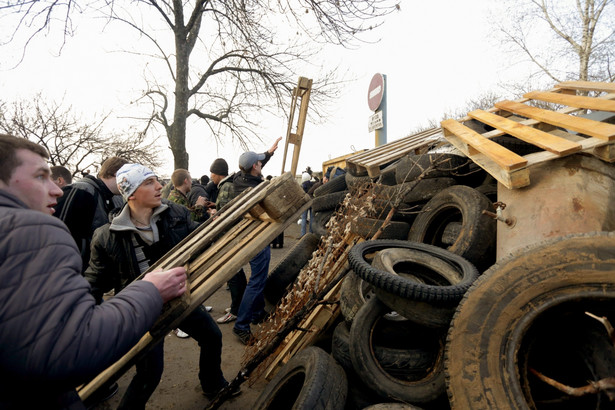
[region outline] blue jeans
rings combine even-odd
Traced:
[[[237,319],[234,326],[236,330],[249,331],[251,321],[259,319],[266,313],[264,309],[265,305],[264,294],[264,290],[268,273],[271,256],[270,246],[265,246],[267,247],[257,254],[254,258],[250,260],[251,273],[240,305]]]
[[[231,302],[230,313],[236,316],[238,315],[239,309],[247,284],[245,273],[242,268],[238,273],[227,282],[231,295]]]
[[[313,209],[309,208],[302,214],[301,221],[301,236],[305,235],[307,230],[306,228],[308,216],[309,214],[309,232],[311,233],[313,232],[312,227],[312,210]]]

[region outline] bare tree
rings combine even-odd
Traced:
[[[528,82],[548,78],[549,82],[569,80],[613,81],[615,77],[615,0],[509,0],[505,5],[505,11],[495,20],[496,28],[501,35],[500,40],[514,53],[521,52],[536,68]]]
[[[148,77],[146,90],[138,102],[148,102],[150,109],[146,129],[153,125],[164,127],[174,157],[175,167],[188,168],[189,158],[186,149],[186,128],[189,117],[204,121],[211,137],[220,142],[227,136],[245,148],[252,139],[260,139],[257,130],[263,114],[286,115],[291,92],[303,66],[311,64],[324,44],[350,45],[364,33],[382,24],[385,16],[399,8],[398,0],[345,0],[331,1],[303,0],[217,0],[134,0],[125,4],[110,0],[99,0],[82,6],[96,9],[107,17],[110,23],[121,22],[130,26],[151,43],[152,49],[140,49],[133,52],[152,57],[151,62],[159,61],[165,66],[169,82],[153,72]],[[72,33],[72,16],[77,4],[72,0],[16,0],[0,9],[17,21],[12,33],[29,32],[26,43],[57,19],[62,21],[65,36]],[[313,108],[325,103],[339,93],[338,84],[331,72],[316,80],[311,100]]]
[[[39,95],[30,100],[11,103],[0,102],[0,131],[31,140],[45,147],[49,151],[51,164],[65,166],[75,175],[79,175],[83,172],[97,170],[105,159],[111,156],[121,156],[132,162],[139,162],[154,168],[160,166],[159,154],[154,144],[147,140],[142,133],[134,132],[122,135],[105,132],[103,126],[109,115],[88,122],[79,118],[70,106],[66,107],[54,102],[48,103]]]

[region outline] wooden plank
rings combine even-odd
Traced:
[[[537,146],[541,148],[559,155],[568,155],[581,150],[581,145],[558,137],[536,129],[507,119],[497,115],[481,110],[476,110],[468,113],[469,116],[503,131],[526,142]]]
[[[580,81],[565,81],[560,83],[555,86],[556,88],[577,90],[580,91],[598,91],[602,92],[615,93],[615,83],[600,82]]]
[[[589,119],[546,110],[511,101],[505,100],[495,104],[496,107],[508,111],[533,119],[559,127],[565,128],[574,131],[593,137],[608,141],[615,139],[615,125]]]
[[[445,136],[449,133],[454,134],[476,151],[483,153],[490,158],[497,164],[508,171],[520,168],[526,166],[527,160],[511,151],[492,141],[483,137],[479,134],[455,120],[446,120],[441,123],[443,129],[445,129]],[[472,154],[471,149],[467,152]]]
[[[468,151],[468,145],[456,135],[452,134],[445,137],[449,142],[497,180],[509,189],[519,188],[530,185],[529,170],[525,167],[509,172],[505,170],[486,155],[477,151],[472,152]]]
[[[537,100],[558,104],[585,109],[597,110],[602,111],[615,112],[615,101],[605,100],[597,98],[582,96],[575,96],[558,93],[533,91],[525,94],[524,97]]]
[[[505,132],[497,129],[482,134],[484,137],[489,138],[505,135]],[[569,114],[574,113],[580,111],[580,109],[575,107],[565,107],[554,111],[560,113]],[[521,124],[532,126],[540,123],[539,121],[531,119],[521,121]],[[600,99],[611,100],[615,99],[615,93],[610,93],[596,98]],[[515,100],[515,102],[523,103],[529,101],[529,99],[523,99],[519,100]],[[459,121],[462,122],[471,119],[467,116]],[[498,108],[494,107],[487,111],[495,111],[499,110]]]

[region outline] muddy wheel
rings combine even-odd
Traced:
[[[454,285],[462,281],[462,274],[455,269],[444,260],[432,256],[424,252],[409,249],[389,248],[377,253],[372,263],[373,267],[418,283],[436,286],[443,286]],[[377,297],[392,310],[417,323],[432,328],[447,328],[453,316],[457,303],[421,302],[402,297],[375,286],[374,290]]]
[[[375,296],[373,290],[373,285],[364,281],[352,271],[349,271],[343,280],[340,292],[340,310],[346,322],[351,323],[358,310],[366,301]]]
[[[350,231],[364,238],[369,239],[382,227],[384,222],[384,220],[365,217],[357,217],[351,221]],[[410,227],[409,223],[398,221],[390,221],[382,230],[380,237],[382,239],[403,239],[407,238]]]
[[[423,212],[418,215],[411,227],[408,240],[429,244],[444,248],[467,259],[478,267],[481,271],[493,263],[495,255],[496,220],[482,213],[485,210],[494,211],[492,202],[484,195],[472,188],[460,185],[456,185],[445,189],[431,199],[423,208]],[[446,228],[452,222],[461,222],[462,226],[456,241],[448,247],[443,241],[443,235]]]
[[[277,304],[278,302],[286,292],[288,286],[293,283],[302,268],[310,259],[313,252],[317,249],[320,238],[319,234],[307,233],[295,244],[278,264],[273,269],[267,278],[264,293],[266,299],[273,305]]]
[[[314,197],[318,197],[335,192],[343,191],[347,189],[346,179],[344,173],[330,180],[314,190]]]
[[[326,226],[327,223],[335,211],[331,210],[327,211],[315,212],[313,214],[313,219],[312,226],[313,232],[321,236],[325,236],[329,234],[328,233]]]
[[[558,238],[523,248],[495,264],[480,277],[468,291],[459,306],[451,324],[447,339],[447,381],[449,398],[453,409],[480,409],[503,408],[517,409],[540,408],[557,398],[559,405],[551,408],[604,408],[601,395],[562,399],[563,394],[540,381],[528,369],[532,369],[572,387],[586,386],[589,380],[596,380],[608,373],[613,376],[613,369],[601,369],[601,362],[613,363],[612,343],[606,347],[597,337],[587,337],[588,328],[595,320],[585,315],[586,311],[609,319],[611,323],[615,323],[615,233],[594,233]],[[592,354],[578,354],[584,351],[598,351],[598,359],[587,360]],[[581,361],[574,357],[585,357]]]
[[[375,344],[373,346],[375,358],[379,364],[387,373],[399,378],[412,377],[419,374],[423,374],[428,371],[435,358],[434,352],[429,350],[394,347],[390,347],[385,345]],[[333,333],[332,342],[332,356],[346,369],[350,369],[354,371],[350,353],[350,329],[348,324],[344,322],[340,322],[336,327]]]
[[[360,176],[356,176],[348,172],[345,175],[345,179],[348,190],[352,191],[358,188],[364,187],[368,184],[372,182],[372,178],[367,174]]]
[[[310,346],[298,353],[282,368],[265,388],[257,400],[254,408],[259,410],[270,409],[287,409],[300,410],[324,409],[339,410],[344,408],[347,392],[347,380],[342,368],[333,358],[323,350],[314,346]]]
[[[403,202],[408,204],[419,203],[423,203],[428,201],[444,189],[457,184],[456,180],[454,178],[444,177],[439,178],[432,178],[421,180],[413,188],[411,183],[400,184],[399,187],[402,188],[400,191],[407,186],[411,187],[410,191],[406,192],[402,200]]]
[[[465,292],[475,280],[478,274],[475,267],[471,263],[459,256],[443,249],[430,245],[408,241],[392,240],[369,240],[355,245],[351,250],[348,257],[351,268],[358,276],[377,287],[405,298],[417,301],[441,303],[458,303]],[[453,267],[459,273],[462,278],[458,283],[447,285],[437,285],[422,283],[373,267],[365,259],[365,255],[389,248],[410,249],[425,253],[432,258],[441,260]]]
[[[434,359],[427,368],[413,374],[408,373],[405,377],[393,375],[387,372],[379,362],[374,353],[374,335],[379,322],[391,309],[375,298],[364,305],[357,314],[350,329],[350,354],[354,369],[358,376],[375,391],[382,396],[413,403],[426,403],[434,401],[445,393],[444,368],[444,357],[443,338],[436,333],[425,329],[414,334],[414,340],[403,340],[408,345],[417,342],[424,343],[425,349],[429,349],[433,354]]]
[[[348,191],[340,191],[322,195],[314,198],[312,204],[312,208],[313,212],[321,212],[336,209],[340,203],[344,200]]]

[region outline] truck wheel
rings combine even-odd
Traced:
[[[340,203],[344,200],[348,191],[341,191],[335,192],[313,198],[312,207],[313,212],[320,212],[324,211],[333,210],[337,208]]]
[[[456,185],[445,189],[431,199],[423,208],[423,212],[418,215],[411,227],[408,240],[418,242],[425,243],[444,248],[469,260],[481,271],[487,268],[493,263],[495,255],[496,225],[496,220],[482,213],[485,209],[494,212],[493,203],[484,195],[469,187],[461,185]],[[460,232],[455,242],[451,246],[446,246],[443,241],[443,235],[446,228],[451,222],[461,222],[462,224]]]
[[[292,284],[305,264],[311,259],[311,255],[318,247],[320,236],[313,233],[307,233],[295,244],[278,264],[272,270],[267,278],[264,293],[265,297],[271,304],[275,305],[285,294],[288,286]]]
[[[419,374],[424,374],[435,360],[435,356],[433,351],[423,349],[399,348],[376,344],[373,345],[374,355],[379,364],[387,373],[399,378],[404,378],[413,377]],[[346,369],[354,370],[350,353],[350,332],[349,325],[344,322],[340,322],[336,327],[333,333],[332,342],[332,356]]]
[[[369,239],[378,231],[383,224],[384,220],[365,217],[357,217],[351,221],[350,231],[364,238]],[[391,220],[386,227],[383,228],[380,238],[383,239],[403,239],[407,238],[410,225],[405,222]]]
[[[444,260],[436,258],[426,253],[410,249],[389,248],[378,252],[371,265],[376,269],[388,272],[418,283],[436,286],[454,285],[462,281],[462,275]],[[394,293],[375,287],[375,293],[378,298],[391,309],[412,321],[431,328],[447,328],[453,316],[457,303],[443,303],[415,301],[404,297],[399,296]]]
[[[259,410],[270,409],[283,409],[304,410],[321,409],[342,410],[346,401],[347,389],[347,380],[343,369],[333,358],[323,350],[314,346],[310,346],[299,352],[281,368],[271,381],[267,385],[256,401],[254,408]]]
[[[314,212],[313,215],[314,221],[313,219],[312,226],[313,232],[321,236],[325,236],[328,235],[328,231],[326,225],[329,220],[335,211],[332,210],[328,211]]]
[[[318,197],[327,194],[335,192],[343,191],[347,189],[346,179],[344,173],[330,180],[314,190],[314,197]]]
[[[571,352],[563,353],[558,347],[586,332],[587,323],[595,320],[586,316],[585,311],[609,318],[611,323],[615,323],[615,233],[592,233],[566,236],[531,245],[517,251],[495,264],[478,279],[463,298],[452,321],[447,338],[447,379],[449,399],[453,409],[482,409],[501,408],[520,409],[535,408],[545,396],[546,387],[529,372],[530,367],[565,384],[575,387],[587,385],[592,372],[598,374],[598,363],[580,366],[573,361]],[[580,398],[567,397],[571,408],[598,408],[599,395]],[[590,345],[586,343],[577,344],[590,351],[604,351],[600,344]],[[598,338],[588,337],[593,343],[599,343]],[[580,348],[571,348],[576,355]],[[609,357],[608,352],[604,352],[602,357]],[[589,406],[586,400],[594,401]]]
[[[348,257],[351,268],[358,276],[377,287],[406,298],[418,301],[441,303],[458,303],[465,292],[475,280],[478,274],[476,268],[469,262],[458,255],[435,246],[415,242],[396,240],[368,240],[353,246]],[[389,272],[372,267],[365,259],[365,255],[388,248],[411,249],[425,253],[435,260],[443,261],[458,271],[462,279],[457,284],[445,285],[435,285],[420,283]]]
[[[445,393],[443,336],[439,336],[434,332],[429,332],[429,328],[422,331],[417,331],[414,336],[415,340],[403,340],[409,345],[418,341],[425,344],[425,348],[430,350],[434,358],[427,368],[412,374],[408,373],[404,376],[389,374],[378,361],[374,353],[374,336],[378,323],[391,309],[375,298],[364,305],[357,314],[350,329],[350,354],[354,369],[358,376],[377,393],[384,397],[390,397],[403,401],[413,403],[426,403],[434,401]]]
[[[356,313],[367,300],[375,296],[373,292],[373,285],[363,280],[352,271],[349,271],[343,280],[340,291],[340,310],[346,322],[351,323]]]

